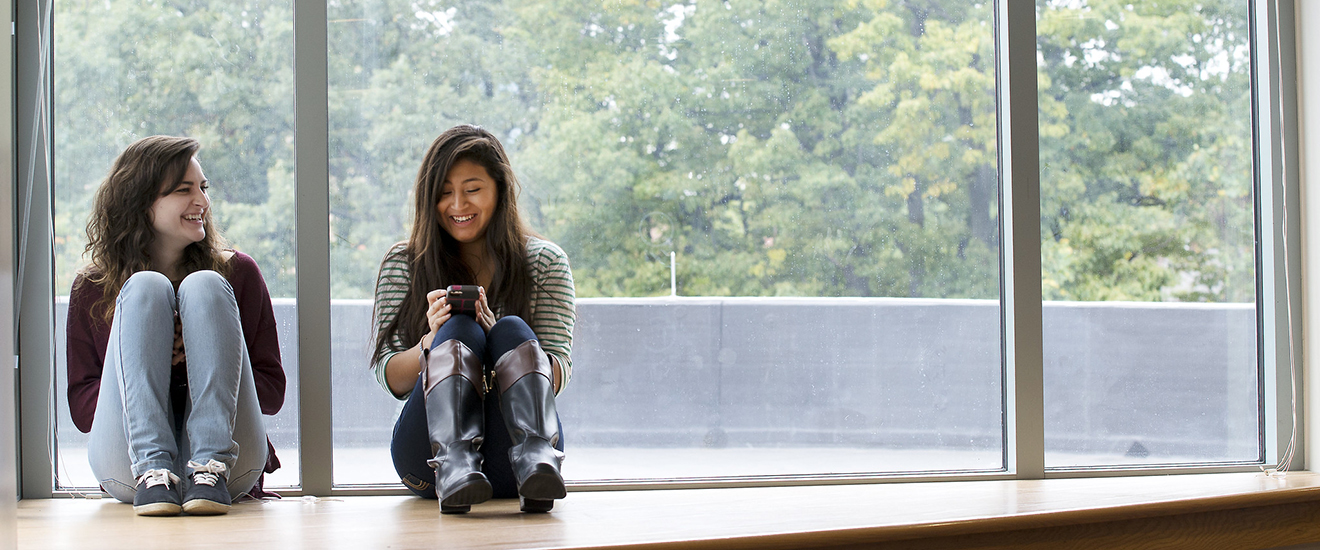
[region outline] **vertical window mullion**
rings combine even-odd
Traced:
[[[1260,269],[1261,353],[1263,385],[1263,459],[1266,464],[1278,464],[1287,454],[1293,428],[1294,382],[1292,369],[1300,364],[1301,341],[1300,216],[1297,183],[1296,127],[1289,127],[1297,121],[1295,55],[1286,55],[1294,51],[1294,9],[1292,1],[1254,0],[1251,5],[1251,33],[1254,128],[1256,147],[1256,183],[1258,190],[1258,222]],[[1291,468],[1300,468],[1303,456],[1298,452],[1292,456]],[[1299,395],[1296,401],[1297,411],[1304,409]]]
[[[330,340],[330,310],[328,216],[328,150],[327,9],[325,2],[317,0],[294,0],[296,180],[297,308],[300,417],[300,455],[303,493],[328,496],[332,484]]]
[[[0,395],[15,396],[16,372],[10,362],[14,355],[14,311],[13,290],[15,230],[14,203],[16,149],[14,140],[15,114],[12,101],[14,86],[14,53],[12,40],[0,44],[0,86],[9,91],[11,100],[0,106],[0,127],[11,129],[0,135],[0,164],[9,168],[0,173],[0,188],[6,191],[0,198],[0,255],[0,288],[5,288],[9,295],[0,295],[0,311],[8,312],[8,316],[0,320]],[[16,547],[16,515],[14,495],[18,495],[17,476],[17,403],[12,398],[3,400],[5,404],[0,406],[0,495],[4,495],[4,502],[0,504],[0,546]],[[7,3],[0,7],[0,21],[13,21],[13,4]]]
[[[51,1],[17,2],[15,27],[18,154],[17,229],[28,228],[17,235],[17,278],[14,297],[17,310],[19,368],[21,480],[22,498],[50,498],[54,490],[53,447],[54,359],[53,254],[50,230],[52,222],[50,153],[53,140],[50,112],[53,67]]]
[[[1044,474],[1043,376],[1040,235],[1040,192],[1035,0],[1001,0],[997,7],[997,87],[999,95],[999,135],[1001,198],[1002,263],[1005,394],[1006,466],[1020,479],[1040,479]]]
[[[1280,254],[1286,257],[1286,263],[1276,267],[1289,283],[1286,299],[1290,305],[1282,314],[1279,323],[1288,330],[1278,349],[1288,357],[1287,361],[1277,364],[1288,384],[1284,390],[1278,393],[1273,404],[1266,403],[1280,411],[1287,411],[1286,423],[1280,423],[1280,433],[1291,433],[1295,422],[1299,430],[1305,425],[1300,416],[1304,410],[1302,392],[1303,292],[1301,243],[1302,225],[1300,186],[1298,123],[1299,119],[1295,9],[1294,0],[1280,0],[1277,5],[1276,44],[1280,45],[1277,53],[1280,69],[1278,73],[1280,92],[1277,99],[1281,104],[1281,125],[1278,134],[1280,152],[1285,161],[1281,168],[1279,189],[1286,194],[1286,212],[1276,221],[1283,230],[1277,235],[1282,246]],[[1297,438],[1297,446],[1291,457],[1290,469],[1302,469],[1304,461],[1301,445],[1302,439],[1299,431]],[[1277,448],[1281,453],[1291,444],[1285,439]],[[1292,414],[1295,395],[1296,415]]]

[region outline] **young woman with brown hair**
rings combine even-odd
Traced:
[[[279,467],[266,438],[262,414],[276,414],[283,404],[285,383],[270,296],[254,259],[229,248],[213,226],[207,180],[196,157],[199,144],[190,138],[154,136],[134,142],[119,155],[97,192],[87,228],[89,265],[76,276],[70,296],[67,331],[68,397],[72,419],[81,432],[89,432],[89,464],[104,490],[121,501],[132,502],[138,515],[221,514],[228,512],[233,497],[250,490],[263,472]]]
[[[409,239],[392,247],[382,262],[375,294],[375,338],[373,368],[382,387],[406,403],[396,424],[391,449],[396,469],[405,485],[420,496],[440,499],[442,513],[461,513],[490,498],[521,497],[523,511],[545,512],[566,494],[560,467],[563,457],[563,440],[554,399],[571,376],[570,348],[575,317],[573,281],[566,254],[556,245],[531,234],[523,225],[517,207],[518,184],[501,143],[481,127],[461,125],[442,133],[429,148],[416,179],[414,222]],[[479,285],[475,311],[460,314],[447,289],[452,285]]]

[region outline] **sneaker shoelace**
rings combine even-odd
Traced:
[[[143,474],[139,479],[139,482],[145,482],[145,488],[163,485],[168,488],[172,484],[179,484],[180,478],[166,469],[152,469]]]
[[[205,465],[192,461],[188,461],[188,466],[194,471],[192,479],[194,484],[199,484],[208,485],[214,487],[220,475],[223,475],[226,471],[226,465],[211,458]]]

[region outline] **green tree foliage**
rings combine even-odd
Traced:
[[[56,4],[54,106],[55,127],[54,182],[57,292],[67,292],[76,271],[84,263],[85,227],[92,197],[118,152],[135,140],[155,133],[196,137],[203,145],[198,157],[211,184],[216,219],[233,245],[257,258],[274,296],[294,295],[292,219],[293,119],[292,27],[290,3],[253,0],[202,2],[63,0]]]
[[[533,228],[569,251],[580,296],[668,295],[671,250],[676,256],[678,292],[684,295],[997,297],[1000,284],[993,5],[933,0],[598,0],[582,2],[517,0],[368,0],[329,3],[331,258],[334,297],[369,298],[380,256],[409,231],[411,184],[429,141],[453,123],[477,123],[501,136],[524,184],[520,202]],[[1251,301],[1254,291],[1245,7],[1164,1],[1157,6],[1093,0],[1045,3],[1039,8],[1043,280],[1046,296],[1053,299]],[[157,1],[63,2],[57,15],[57,248],[62,282],[77,261],[88,198],[116,152],[133,139],[155,133],[188,134],[203,140],[203,166],[217,186],[217,211],[231,241],[259,260],[278,296],[293,292],[292,39],[289,2],[197,0],[189,9]]]
[[[1042,185],[1042,254],[1045,298],[1072,300],[1128,300],[1255,301],[1248,32],[1246,7],[1240,3],[1179,1],[1152,3],[1094,0],[1083,3],[1061,2],[1042,11],[1037,33],[1043,64],[1040,78]]]

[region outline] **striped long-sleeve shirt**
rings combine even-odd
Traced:
[[[567,256],[562,249],[550,241],[529,236],[527,246],[527,259],[533,285],[528,322],[540,342],[541,348],[557,360],[560,371],[560,393],[567,385],[573,373],[570,355],[575,317],[575,290]],[[410,266],[405,253],[405,243],[398,243],[385,255],[379,272],[374,296],[377,314],[374,326],[376,333],[394,319],[407,292],[411,277]],[[405,343],[397,333],[392,335],[387,346],[389,352],[372,366],[378,383],[390,394],[401,400],[407,399],[408,393],[396,395],[391,391],[385,377],[385,366],[393,356],[412,347],[415,343]],[[496,318],[502,317],[502,312],[495,310]]]

